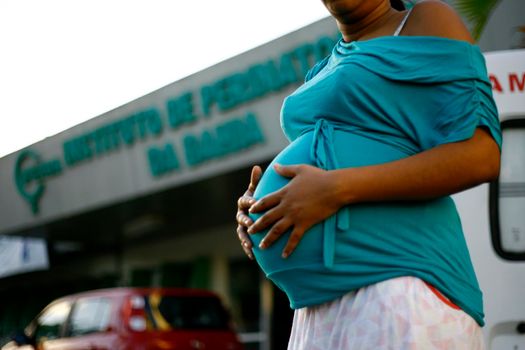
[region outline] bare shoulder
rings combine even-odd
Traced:
[[[466,26],[461,18],[454,9],[443,1],[435,0],[424,0],[419,2],[414,6],[403,32],[403,35],[434,36],[466,41],[472,43],[474,42]]]

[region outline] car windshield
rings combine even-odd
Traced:
[[[146,299],[148,312],[154,328],[161,330],[192,329],[196,329],[221,330],[228,329],[228,316],[219,299],[214,297],[194,296],[175,296],[155,294],[150,294]]]

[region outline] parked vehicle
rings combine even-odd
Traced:
[[[523,300],[525,292],[525,63],[525,49],[485,52],[487,67],[500,117],[503,139],[500,177],[489,185],[482,185],[455,195],[454,199],[460,215],[466,238],[483,294],[486,324],[483,328],[488,349],[497,350],[518,350],[525,349],[525,304]]]
[[[227,350],[239,350],[243,349],[234,331],[228,314],[217,295],[209,291],[192,289],[117,288],[91,291],[64,297],[54,301],[45,308],[23,331],[16,335],[13,341],[5,345],[1,350],[146,350],[197,350],[204,349]]]

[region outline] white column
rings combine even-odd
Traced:
[[[211,256],[211,281],[210,285],[211,289],[219,295],[227,308],[231,307],[230,293],[229,288],[230,281],[228,259],[224,256]]]
[[[274,296],[272,283],[261,273],[260,294],[260,303],[261,307],[260,312],[260,333],[266,336],[262,339],[260,350],[270,350],[271,344],[271,320],[273,305],[273,300]]]

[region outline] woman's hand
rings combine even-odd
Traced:
[[[275,170],[279,175],[292,179],[289,183],[279,190],[259,200],[251,206],[249,212],[254,213],[269,210],[248,228],[248,233],[255,233],[271,226],[271,228],[260,243],[260,248],[263,249],[267,247],[290,229],[293,229],[282,254],[284,258],[288,257],[296,247],[306,231],[314,225],[337,212],[344,204],[339,198],[337,186],[330,172],[308,165],[301,165],[285,166],[275,165]]]
[[[253,224],[253,222],[247,213],[248,210],[255,202],[253,195],[261,177],[262,173],[262,169],[258,166],[254,166],[252,169],[250,183],[246,192],[238,200],[238,210],[236,215],[236,219],[238,224],[237,229],[237,234],[245,253],[249,258],[253,260],[252,243],[246,231],[249,226]]]

